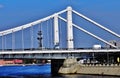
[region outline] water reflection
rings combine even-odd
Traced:
[[[64,76],[60,78],[120,78],[120,77],[108,76],[103,76],[91,75],[62,75]]]
[[[104,76],[90,75],[77,75],[79,74],[75,75],[68,75],[56,76],[54,77],[50,75],[52,74],[45,74],[41,75],[33,75],[21,76],[17,75],[19,76],[6,76],[2,77],[2,75],[0,78],[120,78],[120,77],[110,76]]]

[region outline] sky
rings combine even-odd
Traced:
[[[70,6],[75,10],[92,19],[110,29],[119,34],[120,34],[120,30],[119,32],[120,26],[120,0],[0,0],[0,31],[15,27],[40,19],[65,9],[69,6]],[[120,39],[116,37],[99,28],[83,19],[74,15],[73,20],[73,22],[87,30],[99,36],[108,41],[111,40],[118,40]],[[95,44],[100,44],[104,46],[105,44],[88,35],[81,31],[74,28],[74,45],[76,48],[87,47],[91,47]],[[61,42],[60,46],[61,45],[64,49],[66,46],[66,35],[67,34],[60,36],[64,38],[60,38]],[[44,48],[48,43],[49,41],[44,38],[47,38],[43,36],[44,41],[43,39]],[[35,40],[34,45],[37,46],[38,46],[37,42],[38,43],[36,38],[34,38]],[[20,46],[20,42],[19,40],[18,42],[16,38],[16,44]],[[61,26],[62,31],[61,34],[64,34],[64,27],[62,28]],[[6,40],[8,41],[8,46],[6,47],[11,47],[9,43],[10,43],[10,40]],[[30,45],[29,44],[29,42],[28,42],[26,46]],[[21,37],[17,35],[18,39]],[[51,40],[54,38],[50,38]],[[38,32],[36,31],[35,31],[36,33]],[[53,37],[53,36],[54,35],[50,36]],[[47,42],[47,43],[44,42],[48,41]],[[42,29],[45,30],[44,28]],[[64,23],[63,25],[65,25]],[[46,31],[42,31],[44,32]]]

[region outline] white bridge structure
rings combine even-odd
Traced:
[[[0,54],[0,58],[65,58],[68,56],[66,55],[72,54],[74,56],[79,57],[79,53],[90,52],[120,52],[120,50],[117,46],[90,32],[86,30],[80,26],[73,23],[73,13],[80,17],[81,17],[86,20],[98,27],[99,27],[104,30],[117,37],[120,38],[120,35],[116,33],[102,25],[96,22],[82,14],[72,9],[70,6],[66,8],[66,9],[59,12],[55,13],[54,14],[38,20],[24,25],[18,26],[17,27],[2,31],[0,31],[1,47]],[[73,31],[73,27],[78,28],[76,29],[80,30],[85,33],[101,41],[108,45],[112,46],[115,49],[74,49],[74,44]],[[34,49],[34,39],[37,39],[37,37],[33,36],[34,34],[34,26],[37,26],[38,24],[38,29],[43,28],[43,26],[41,26],[47,22],[47,25],[50,25],[49,19],[51,21],[52,18],[53,27],[54,25],[53,30],[55,32],[52,32],[54,35],[53,39],[50,40],[54,42],[54,49],[44,49],[40,50],[38,49]],[[58,20],[61,20],[65,22],[67,26],[67,49],[61,49],[60,44],[61,44],[59,38],[60,40],[60,33],[59,29],[60,21]],[[67,13],[66,19],[61,16],[60,15],[64,13]],[[30,47],[26,49],[25,46],[25,45],[29,43]],[[26,39],[25,37],[27,37],[24,35],[30,35],[30,37]],[[16,48],[19,43],[21,47],[22,48]],[[46,44],[49,44],[50,41],[48,40],[47,39]],[[27,33],[24,31],[29,31],[29,34],[25,34]],[[10,40],[9,41],[7,37],[9,37]],[[26,42],[26,41],[30,41],[31,42]],[[46,32],[50,32],[48,31],[46,30]],[[48,36],[45,37],[48,38]],[[45,39],[44,37],[43,40]],[[8,47],[9,46],[11,47]]]

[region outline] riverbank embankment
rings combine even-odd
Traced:
[[[62,67],[60,67],[59,72],[59,73],[64,74],[85,74],[100,75],[109,75],[120,76],[120,65],[116,64],[82,64],[78,63],[76,59],[70,58],[68,60],[67,58],[64,62]]]
[[[77,69],[76,73],[83,74],[89,74],[102,75],[109,75],[120,76],[120,66],[116,64],[112,65],[114,64],[108,65],[109,64],[105,65],[98,64],[94,65],[79,65],[78,67],[78,71]]]

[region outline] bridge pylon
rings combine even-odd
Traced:
[[[72,19],[72,7],[68,6],[67,9],[67,48],[70,49],[74,48],[73,37],[73,32]]]
[[[58,14],[55,14],[54,19],[54,48],[59,48],[59,33],[58,20]]]

